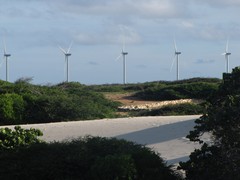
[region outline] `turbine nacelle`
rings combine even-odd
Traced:
[[[10,57],[12,55],[10,54],[4,54],[5,57]]]

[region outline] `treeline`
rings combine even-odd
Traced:
[[[101,92],[134,92],[134,96],[143,100],[168,100],[185,99],[192,98],[201,99],[205,99],[217,90],[222,80],[215,78],[193,78],[177,81],[160,81],[141,83],[123,85],[119,84],[113,84],[97,85],[87,86],[86,89]]]
[[[195,78],[194,79],[184,80],[183,81],[160,83],[154,85],[156,86],[150,86],[135,94],[135,97],[138,97],[145,100],[167,100],[186,99],[190,98],[193,99],[206,99],[209,97],[218,90],[219,85],[222,81],[218,79],[211,79],[205,78],[207,79],[199,78],[201,79]]]
[[[86,90],[84,85],[75,82],[67,83],[63,83],[52,86],[47,86],[33,85],[29,83],[31,79],[25,78],[27,79],[20,79],[13,83],[9,83],[4,81],[0,81],[0,124],[10,124],[33,123],[40,123],[60,121],[79,120],[83,120],[101,118],[108,118],[115,117],[115,111],[118,105],[118,103],[107,100],[102,94],[98,93],[88,90]]]

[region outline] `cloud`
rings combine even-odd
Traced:
[[[0,14],[2,16],[9,18],[35,18],[33,19],[40,18],[48,17],[49,13],[51,16],[52,11],[48,3],[43,1],[44,2],[33,0],[34,1],[24,0],[20,2],[15,0],[11,0],[13,1],[9,1],[5,2],[4,6],[5,7],[1,9]]]
[[[137,67],[135,68],[140,69],[146,69],[148,67],[146,65],[140,64],[135,66]]]
[[[202,1],[196,0],[192,0],[190,1],[195,1],[195,3],[204,3],[214,7],[219,7],[234,6],[240,6],[240,1],[238,0],[200,0]]]
[[[215,62],[215,60],[207,60],[199,59],[195,61],[195,64],[211,64]]]
[[[127,17],[132,16],[144,18],[173,18],[181,16],[186,13],[186,7],[185,3],[180,2],[177,0],[147,0],[149,1],[143,0],[103,0],[99,1],[95,0],[88,1],[84,0],[60,0],[56,1],[50,1],[53,3],[59,8],[67,13],[84,14],[114,16],[123,16]]]
[[[94,61],[89,61],[88,64],[94,66],[96,66],[100,64]]]
[[[188,29],[191,29],[195,27],[194,23],[193,23],[189,21],[185,21],[187,20],[181,22],[181,26]]]
[[[74,40],[79,43],[82,44],[89,45],[108,44],[124,44],[122,43],[131,44],[138,44],[142,41],[140,36],[133,28],[125,26],[119,26],[119,28],[117,27],[109,27],[109,29],[102,30],[104,31],[102,32],[76,32],[74,36]]]

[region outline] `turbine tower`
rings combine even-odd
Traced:
[[[127,78],[126,65],[127,67],[126,62],[126,57],[128,54],[129,53],[124,50],[125,48],[125,43],[123,43],[122,51],[121,54],[117,57],[117,61],[122,55],[123,59],[123,84],[126,84],[127,82]]]
[[[8,53],[7,54],[7,50],[5,40],[4,40],[3,44],[4,42],[4,55],[6,63],[6,81],[8,81],[8,58],[12,55]]]
[[[231,54],[232,53],[228,52],[228,47],[229,41],[227,40],[225,52],[221,55],[224,55],[225,56],[226,64],[226,73],[229,73],[229,57]]]
[[[65,66],[66,78],[66,82],[69,82],[69,61],[68,60],[69,56],[71,56],[70,50],[72,45],[72,41],[71,44],[70,44],[68,49],[66,50],[59,46],[59,48],[63,53],[65,56],[65,60],[66,68]]]
[[[171,68],[171,71],[175,60],[176,57],[176,80],[179,80],[179,56],[181,53],[181,52],[177,50],[177,47],[175,39],[174,42],[174,46],[175,50],[174,57]]]

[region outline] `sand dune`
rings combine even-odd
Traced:
[[[41,139],[48,141],[59,141],[69,139],[76,138],[87,135],[107,137],[115,137],[120,139],[124,139],[136,142],[147,146],[158,152],[169,164],[177,163],[178,162],[187,160],[189,155],[195,148],[199,148],[199,144],[191,142],[185,138],[189,131],[193,129],[194,125],[194,120],[200,117],[198,115],[191,116],[169,116],[147,117],[122,118],[116,119],[106,119],[100,120],[82,121],[66,122],[43,124],[26,125],[22,125],[22,127],[27,128],[33,127],[34,128],[38,128],[42,130],[44,135]]]

